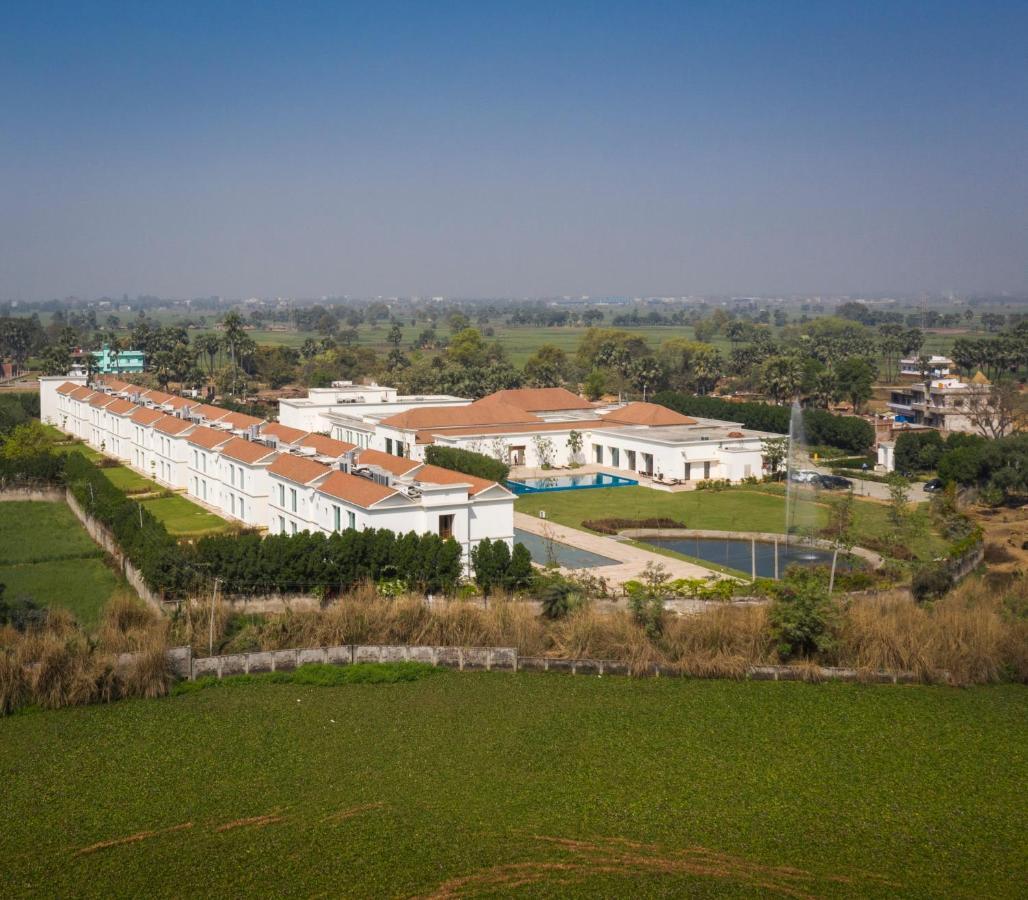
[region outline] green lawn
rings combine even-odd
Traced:
[[[117,590],[131,590],[104,562],[100,551],[64,503],[28,502],[7,502],[0,505],[0,583],[5,584],[5,597],[14,600],[28,596],[41,605],[68,608],[86,628],[95,624],[104,605]]]
[[[206,690],[168,699],[24,714],[0,721],[0,778],[6,789],[0,820],[4,851],[0,890],[5,896],[502,896],[877,897],[1015,897],[1028,879],[1028,815],[1023,804],[1028,738],[1028,690],[1019,685],[969,689],[440,673],[412,683],[326,687],[258,683]]]
[[[174,495],[157,499],[141,501],[147,510],[164,524],[170,534],[183,537],[193,537],[223,531],[230,527],[225,519],[208,511],[202,507],[179,495]]]
[[[785,502],[783,496],[754,489],[739,488],[721,491],[696,491],[671,493],[642,486],[629,486],[525,495],[516,499],[515,510],[537,516],[540,509],[545,510],[548,519],[573,527],[580,527],[584,520],[612,517],[637,519],[665,517],[684,522],[686,528],[721,530],[745,530],[777,533],[785,531]],[[819,526],[827,521],[827,511],[819,506],[815,512]]]
[[[164,490],[157,483],[139,474],[127,466],[119,466],[117,467],[106,467],[101,469],[102,474],[116,487],[129,494]]]

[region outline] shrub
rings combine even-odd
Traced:
[[[911,586],[911,593],[916,601],[923,602],[941,597],[947,593],[953,585],[953,580],[949,572],[944,566],[934,564],[919,568],[913,575]]]
[[[495,541],[485,538],[471,552],[471,562],[476,584],[481,588],[484,596],[488,596],[495,588],[510,591],[522,589],[530,583],[532,575],[531,558],[529,551],[521,543],[515,545],[512,553],[505,541],[499,539]]]
[[[904,472],[913,472],[932,471],[937,467],[944,448],[943,440],[939,432],[933,430],[920,432],[903,432],[897,437],[895,445],[895,465],[898,470]]]
[[[835,622],[835,609],[828,595],[827,588],[821,573],[797,567],[787,571],[785,579],[773,587],[774,599],[769,610],[770,634],[776,645],[778,656],[783,659],[812,655],[829,650],[833,643],[833,630]]]
[[[583,527],[596,532],[607,534],[616,534],[622,530],[635,529],[679,529],[687,527],[685,523],[668,518],[659,518],[633,519],[607,518],[582,521]]]
[[[502,483],[506,481],[509,475],[509,465],[486,455],[462,449],[429,445],[426,450],[426,463],[492,481]]]

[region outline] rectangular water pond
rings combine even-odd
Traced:
[[[550,561],[550,550],[552,546],[553,562],[564,568],[572,569],[591,568],[618,564],[617,560],[611,559],[595,553],[555,541],[551,542],[536,534],[519,529],[514,529],[514,542],[524,544],[529,551],[533,561],[541,565],[547,565]]]
[[[736,539],[677,537],[662,538],[652,537],[641,539],[643,543],[751,574],[752,555],[755,549],[755,564],[757,577],[775,578],[775,553],[778,557],[778,574],[782,576],[788,566],[796,564],[807,566],[831,564],[833,551],[795,544],[786,545],[784,540],[776,544],[757,541],[752,546],[750,540]],[[838,566],[849,568],[853,558],[839,554]]]
[[[506,485],[512,492],[519,495],[533,493],[637,485],[639,481],[606,473],[591,473],[589,474],[565,474],[542,477],[527,478],[520,480],[509,480]]]

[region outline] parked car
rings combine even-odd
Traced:
[[[926,482],[923,487],[923,491],[930,493],[940,492],[944,490],[945,484],[941,478],[936,477]]]
[[[842,476],[831,474],[826,475],[819,475],[818,482],[822,488],[831,490],[838,489],[851,489],[853,485],[852,481]]]
[[[799,483],[816,483],[820,477],[819,473],[813,470],[797,470],[790,473],[790,480]]]

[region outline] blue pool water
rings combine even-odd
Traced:
[[[590,568],[609,565],[616,565],[618,561],[562,543],[552,542],[552,550],[554,561],[561,567],[572,569]],[[514,542],[524,544],[529,551],[534,562],[544,565],[550,563],[547,541],[542,537],[520,529],[514,529]]]
[[[637,485],[639,481],[620,476],[603,473],[592,473],[590,474],[566,474],[507,481],[507,487],[515,494],[523,494],[581,489]]]
[[[775,561],[776,545],[757,541],[751,546],[750,540],[685,537],[666,538],[648,537],[643,539],[644,543],[681,553],[695,558],[725,566],[749,574],[754,560],[751,555],[755,550],[756,576],[771,579],[775,574]],[[831,565],[833,551],[794,544],[787,545],[784,540],[777,545],[778,561],[778,572],[781,577],[788,565]],[[841,568],[850,568],[853,564],[852,558],[840,554],[838,562]]]

